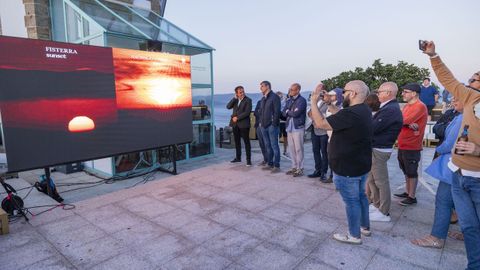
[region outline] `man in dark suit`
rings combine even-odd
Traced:
[[[250,114],[252,110],[252,100],[245,95],[244,88],[241,86],[237,86],[235,89],[235,95],[230,102],[226,105],[227,109],[233,109],[230,122],[230,125],[233,129],[234,138],[236,150],[236,157],[230,162],[233,163],[241,162],[241,143],[240,138],[244,138],[243,139],[245,146],[246,155],[247,161],[247,166],[251,166],[251,148],[249,136],[250,122]]]

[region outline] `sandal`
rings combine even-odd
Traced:
[[[449,237],[456,240],[460,241],[464,241],[464,236],[462,232],[458,231],[449,231],[448,234]]]
[[[444,240],[439,239],[431,235],[425,236],[427,237],[411,240],[411,243],[418,246],[423,247],[433,248],[442,249],[444,245]]]

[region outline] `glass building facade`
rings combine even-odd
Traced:
[[[141,8],[121,2],[112,2],[104,0],[50,0],[50,8],[52,19],[52,32],[53,40],[57,41],[89,45],[114,47],[141,50],[156,51],[175,54],[187,55],[191,57],[193,141],[188,144],[176,146],[177,151],[176,156],[178,160],[187,160],[214,153],[213,98],[213,89],[212,54],[214,49],[151,10]],[[97,167],[94,161],[86,163],[86,167],[95,172],[101,172],[111,176],[125,174],[137,170],[143,170],[148,169],[167,161],[166,155],[171,155],[168,148],[118,156],[102,160],[103,165]],[[160,1],[160,11],[164,12],[166,1]],[[168,137],[168,132],[164,135]]]

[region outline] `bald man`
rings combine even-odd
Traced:
[[[347,216],[349,233],[337,233],[333,235],[334,239],[338,241],[350,244],[362,244],[361,235],[367,236],[371,235],[370,228],[368,200],[365,193],[366,180],[372,164],[372,154],[371,150],[372,132],[372,113],[368,106],[364,103],[365,99],[369,93],[369,88],[363,81],[355,80],[346,84],[343,91],[343,109],[325,119],[316,106],[320,95],[320,90],[316,89],[312,94],[311,103],[312,120],[315,128],[320,128],[334,131],[328,148],[329,160],[330,166],[334,174],[333,179],[336,187],[339,191],[345,204]]]
[[[385,82],[379,88],[377,93],[380,103],[380,109],[373,117],[372,164],[371,170],[368,177],[367,182],[370,192],[368,195],[371,203],[370,208],[370,221],[387,222],[391,221],[390,213],[391,196],[387,163],[393,151],[393,146],[399,134],[403,124],[403,116],[396,98],[398,91],[398,87],[396,83],[392,82]]]

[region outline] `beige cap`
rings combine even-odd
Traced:
[[[336,96],[337,95],[335,91],[333,90],[330,91],[326,94]]]

